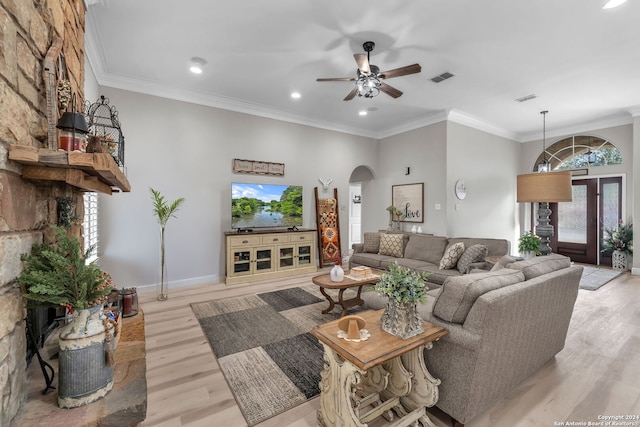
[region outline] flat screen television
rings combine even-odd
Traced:
[[[303,219],[303,197],[302,186],[270,184],[233,183],[231,189],[232,197],[232,228],[241,230],[257,228],[280,227],[301,227]]]

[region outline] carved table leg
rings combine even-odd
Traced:
[[[402,362],[406,370],[413,373],[413,386],[410,392],[400,400],[405,408],[412,410],[423,407],[431,407],[436,404],[439,396],[438,387],[441,381],[433,377],[428,371],[425,364],[423,354],[423,349],[431,349],[433,345],[431,342],[423,346],[419,347],[401,356]],[[436,427],[426,414],[420,418],[420,423],[425,427]]]
[[[321,374],[320,389],[320,406],[317,415],[320,425],[326,427],[366,427],[367,425],[360,422],[353,406],[352,400],[356,387],[360,382],[364,372],[351,363],[345,360],[323,342],[325,366]]]
[[[330,304],[328,308],[322,311],[322,314],[326,314],[332,311],[335,306],[335,303],[329,294],[326,293],[323,287],[320,287],[320,291],[325,298],[326,298],[329,303]]]

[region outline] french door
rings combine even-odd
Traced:
[[[570,257],[575,262],[605,265],[611,265],[611,254],[599,252],[605,228],[615,228],[622,217],[622,177],[610,177],[608,178],[598,178],[580,179],[572,181],[572,202],[554,203],[551,207],[552,211],[551,222],[555,228],[555,233],[551,240],[551,246],[554,252]]]

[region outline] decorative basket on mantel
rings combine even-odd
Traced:
[[[95,103],[86,105],[86,114],[88,123],[89,133],[97,137],[101,144],[105,145],[118,166],[124,167],[124,137],[121,129],[117,111],[114,106],[109,105],[109,99],[102,95]]]

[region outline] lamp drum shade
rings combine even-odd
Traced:
[[[561,171],[559,172],[543,172],[519,175],[517,177],[517,202],[568,202],[572,201],[571,171]]]

